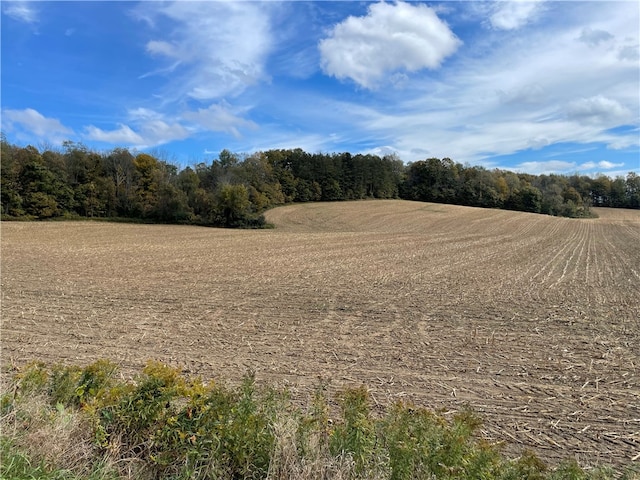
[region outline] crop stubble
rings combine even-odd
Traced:
[[[180,226],[137,225],[84,222],[2,224],[2,369],[36,360],[84,364],[103,357],[117,362],[125,373],[135,372],[149,359],[157,359],[207,378],[236,380],[252,369],[258,380],[287,386],[295,397],[303,399],[321,382],[329,382],[329,388],[366,383],[380,408],[398,399],[452,412],[467,404],[483,415],[485,438],[504,441],[512,452],[528,447],[551,461],[572,456],[585,466],[599,461],[621,466],[640,459],[640,211],[599,209],[600,219],[576,220],[513,212],[399,201],[374,201],[284,206],[267,213],[276,230],[239,231]]]

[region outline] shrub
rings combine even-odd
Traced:
[[[237,389],[186,378],[179,371],[156,362],[150,362],[132,383],[117,379],[115,365],[101,360],[84,368],[56,366],[48,369],[42,364],[31,364],[18,373],[2,396],[1,478],[116,478],[116,465],[121,478],[160,479],[291,479],[368,478],[412,479],[579,480],[616,478],[615,471],[604,468],[588,471],[581,469],[575,461],[566,462],[551,470],[530,451],[514,460],[504,458],[496,446],[477,438],[480,419],[469,410],[460,411],[449,421],[425,408],[403,403],[394,404],[381,416],[373,415],[370,406],[370,395],[365,387],[348,388],[339,393],[337,418],[329,419],[330,409],[324,386],[320,385],[307,411],[297,408],[290,403],[287,393],[268,388],[257,388],[253,374],[247,374]],[[638,478],[631,468],[622,478]]]

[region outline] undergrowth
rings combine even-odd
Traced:
[[[444,479],[529,480],[637,478],[637,470],[619,474],[605,468],[586,471],[571,461],[552,468],[528,451],[517,458],[505,458],[498,444],[488,443],[477,436],[480,420],[472,411],[460,411],[450,420],[419,406],[398,402],[380,416],[372,413],[369,393],[365,387],[344,389],[335,400],[339,407],[333,416],[325,390],[321,385],[306,408],[294,407],[285,391],[257,387],[253,375],[248,374],[236,388],[183,376],[178,370],[151,361],[133,381],[119,380],[116,366],[103,360],[82,368],[33,364],[18,371],[3,389],[0,405],[2,434],[0,444],[0,479],[151,479]]]

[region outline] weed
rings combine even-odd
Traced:
[[[334,428],[330,436],[330,451],[334,456],[349,454],[355,462],[357,474],[363,474],[368,467],[372,467],[369,462],[376,456],[376,445],[375,424],[370,415],[369,394],[366,388],[363,386],[359,388],[347,389],[340,396],[340,403],[342,419]]]
[[[307,411],[292,407],[286,392],[257,387],[253,374],[247,374],[238,389],[186,378],[177,370],[152,361],[132,383],[115,379],[115,367],[107,362],[97,362],[84,368],[55,366],[49,369],[40,364],[29,365],[16,375],[8,390],[2,396],[1,478],[22,479],[41,478],[45,480],[87,478],[93,480],[134,478],[149,479],[384,479],[599,480],[615,478],[615,472],[605,467],[586,472],[573,460],[551,470],[531,452],[525,452],[516,460],[505,459],[496,446],[477,438],[480,420],[471,410],[462,410],[449,421],[422,407],[401,403],[391,406],[384,415],[374,416],[370,407],[370,395],[365,387],[344,389],[338,396],[339,415],[330,422],[326,389],[320,385]],[[638,476],[630,471],[620,478],[632,479]]]

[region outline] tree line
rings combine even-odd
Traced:
[[[352,200],[371,198],[394,198],[494,208],[502,208],[570,217],[589,216],[591,206],[640,208],[640,177],[631,171],[625,178],[521,174],[455,163],[451,160],[433,158],[405,165],[396,155],[383,156],[343,153],[309,153],[299,149],[276,149],[242,156],[224,149],[215,160],[181,168],[156,156],[120,148],[100,153],[77,143],[65,142],[62,149],[22,147],[11,144],[3,137],[1,143],[0,193],[2,219],[46,219],[60,217],[125,218],[144,221],[235,227],[259,227],[265,224],[263,212],[274,206],[295,202]]]
[[[633,172],[629,172],[626,178],[621,176],[612,179],[604,175],[599,175],[595,178],[576,174],[569,176],[553,174],[549,175],[536,175],[512,172],[498,169],[490,170],[476,166],[472,167],[464,166],[447,158],[441,159],[433,158],[408,165],[405,178],[401,185],[400,192],[402,198],[415,200],[492,208],[499,208],[568,217],[592,217],[591,206],[640,209],[640,176]]]

